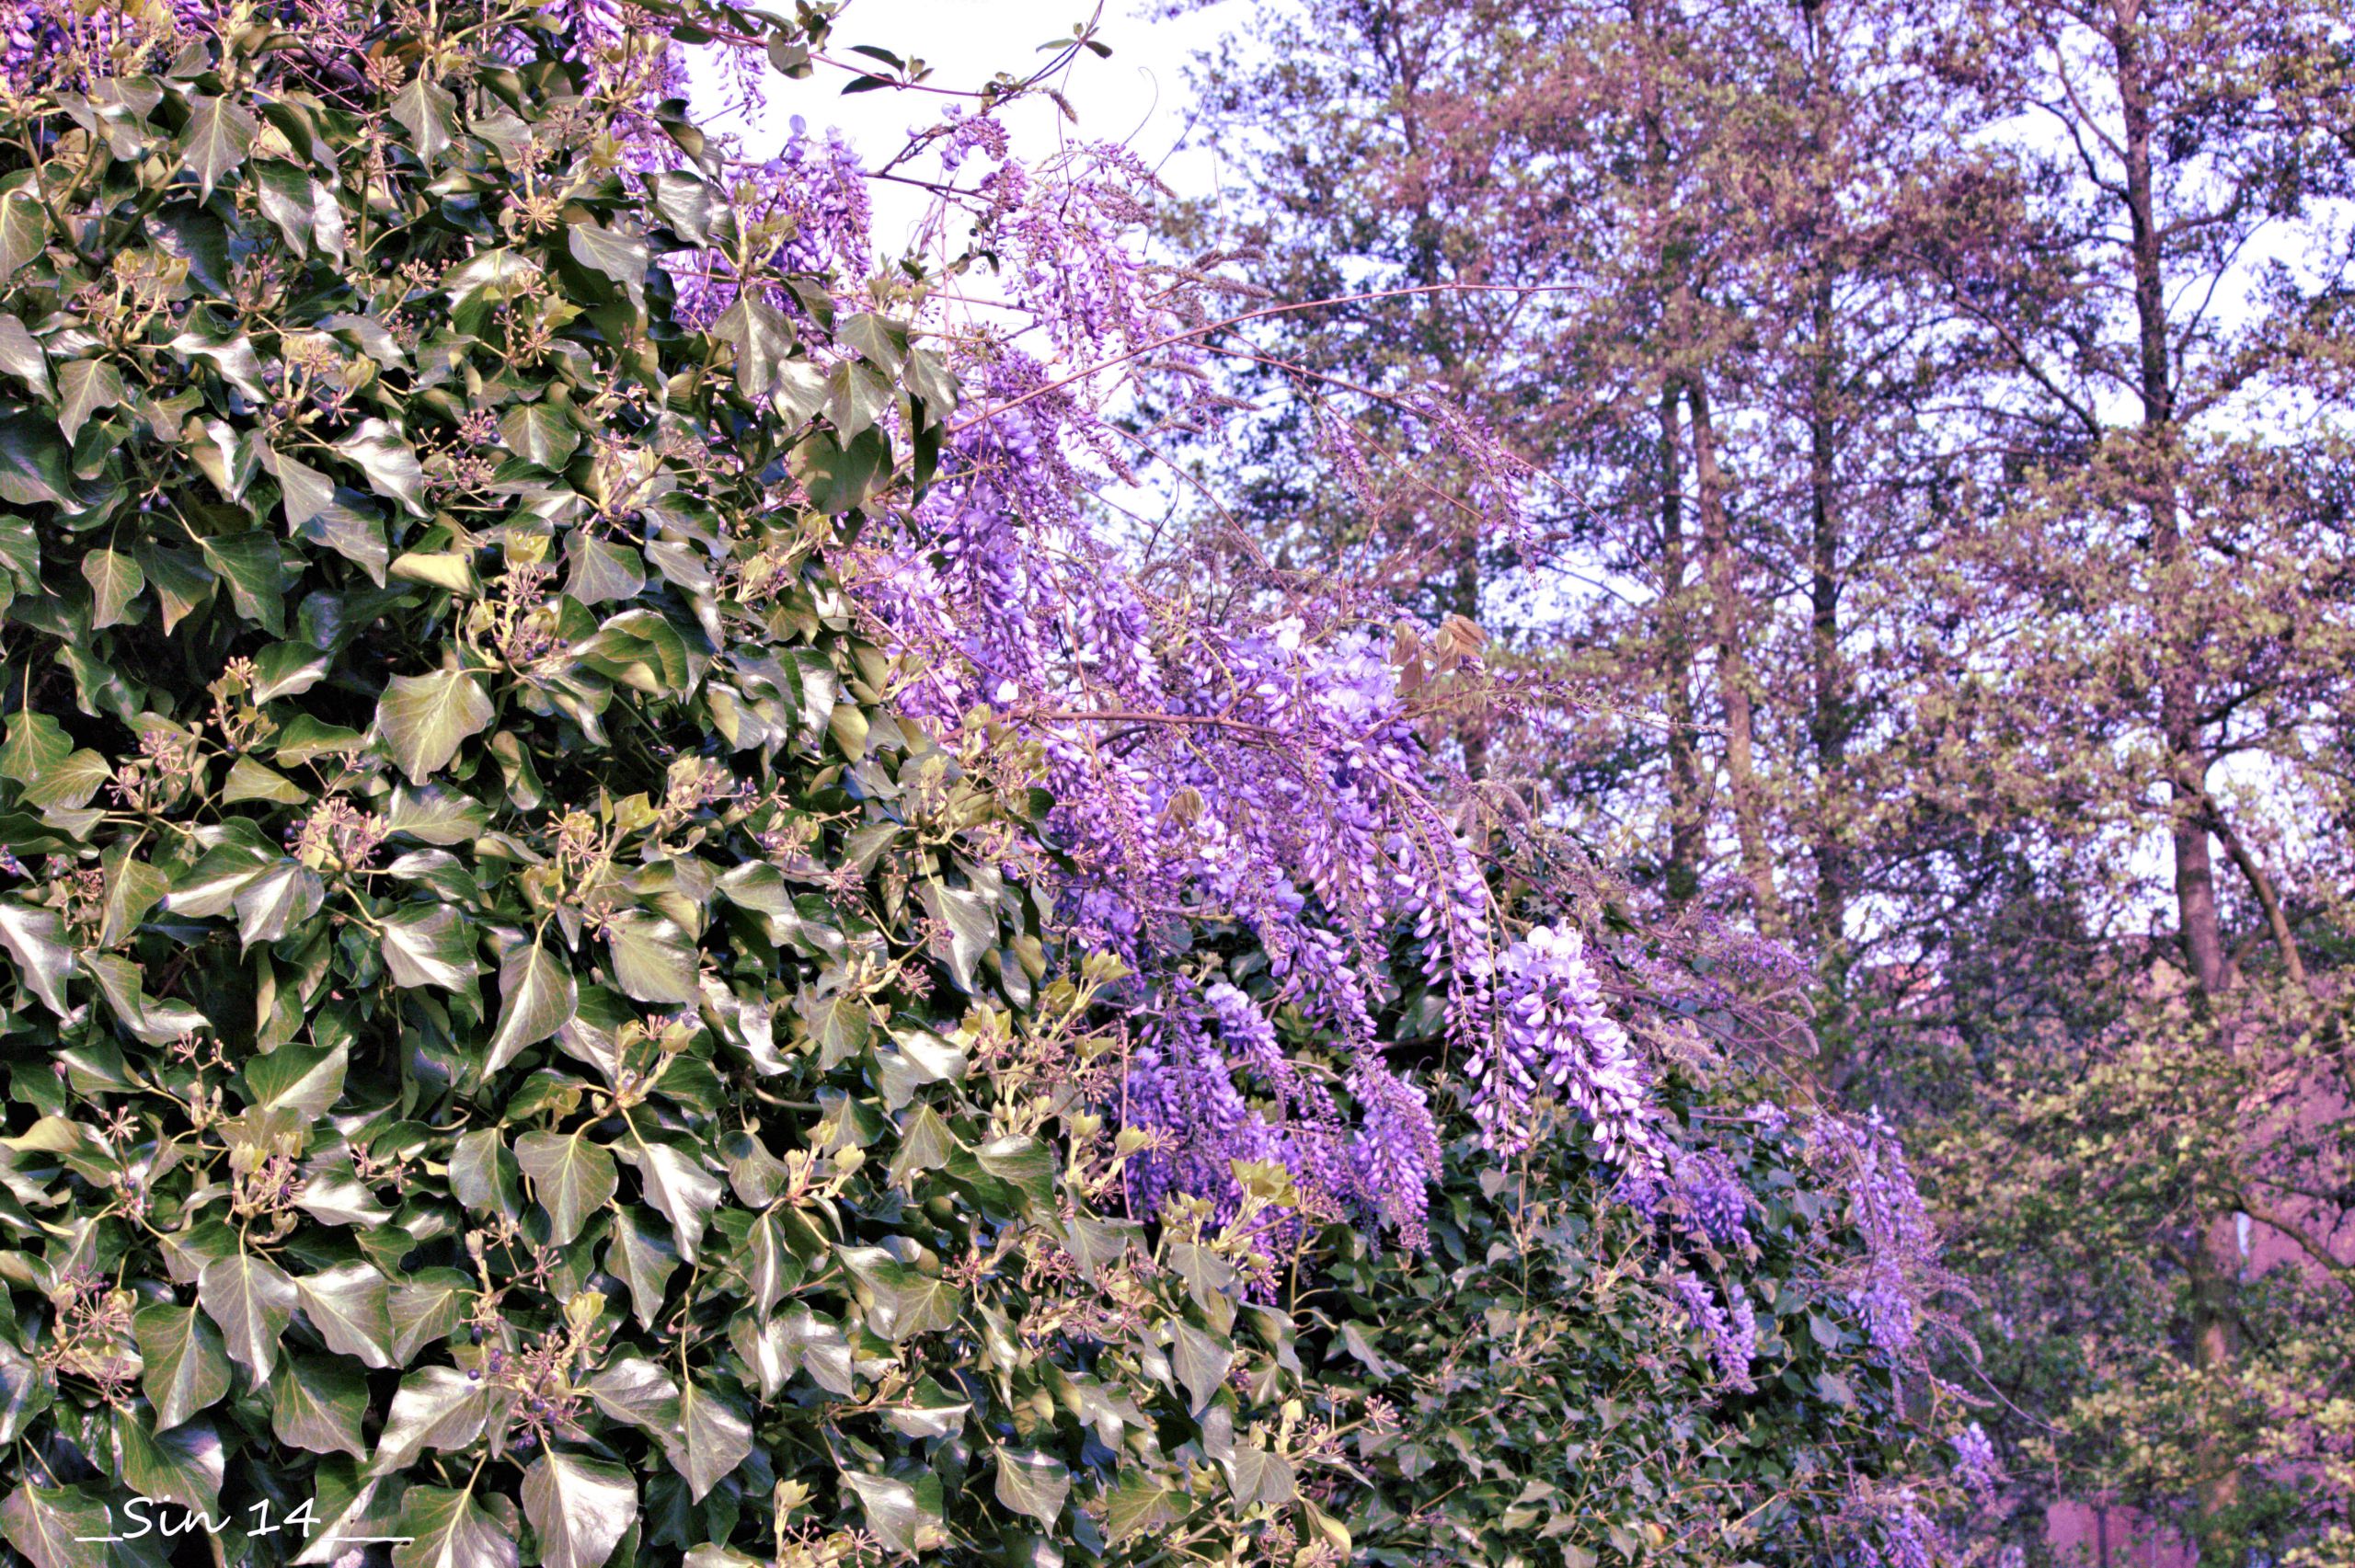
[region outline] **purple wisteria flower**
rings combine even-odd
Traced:
[[[1606,1010],[1599,981],[1576,931],[1540,925],[1507,949],[1497,963],[1497,1013],[1488,1040],[1466,1068],[1476,1085],[1475,1113],[1489,1146],[1504,1153],[1524,1149],[1533,1134],[1530,1112],[1540,1096],[1557,1098],[1584,1116],[1605,1159],[1639,1184],[1660,1185],[1666,1176],[1666,1154],[1646,1071],[1629,1037]]]

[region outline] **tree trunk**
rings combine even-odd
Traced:
[[[1697,893],[1703,853],[1703,783],[1698,763],[1694,708],[1690,680],[1691,654],[1683,594],[1686,563],[1683,520],[1683,481],[1676,387],[1664,382],[1659,398],[1660,578],[1659,637],[1665,690],[1670,808],[1669,852],[1663,879],[1667,897],[1681,907]]]
[[[1678,409],[1680,392],[1676,372],[1678,311],[1664,311],[1654,355],[1660,363],[1659,425],[1660,551],[1657,616],[1668,734],[1669,848],[1662,879],[1667,898],[1682,907],[1697,893],[1706,849],[1706,784],[1699,765],[1685,577],[1688,567],[1683,524],[1683,466]],[[1674,178],[1661,97],[1660,41],[1650,0],[1629,0],[1629,15],[1635,44],[1639,112],[1646,138],[1646,189],[1658,233],[1657,283],[1662,301],[1683,297],[1681,260],[1668,218],[1674,200]]]
[[[1845,1054],[1849,1024],[1845,1001],[1848,953],[1845,921],[1855,873],[1844,830],[1846,746],[1855,727],[1852,684],[1841,645],[1840,604],[1845,541],[1837,489],[1839,427],[1839,329],[1834,300],[1832,258],[1818,254],[1809,290],[1810,338],[1808,387],[1809,548],[1809,656],[1811,684],[1809,728],[1818,783],[1811,818],[1811,856],[1815,876],[1813,927],[1819,952],[1818,972],[1830,999],[1817,1029],[1826,1063]],[[1802,0],[1809,70],[1809,157],[1820,171],[1828,154],[1824,117],[1832,109],[1832,54],[1823,35],[1823,0]],[[1818,189],[1814,200],[1826,212],[1832,208],[1832,191]]]
[[[1718,695],[1725,724],[1725,764],[1744,878],[1752,888],[1754,917],[1763,933],[1781,935],[1784,922],[1764,831],[1763,808],[1754,758],[1754,689],[1745,648],[1739,568],[1724,501],[1724,483],[1717,459],[1717,444],[1706,388],[1697,375],[1687,375],[1684,385],[1702,529],[1703,571],[1709,596]]]
[[[2141,50],[2140,0],[2115,0],[2111,35],[2120,112],[2142,413],[2139,463],[2150,507],[2157,614],[2161,619],[2160,721],[2168,762],[2179,939],[2200,994],[2212,1000],[2231,982],[2217,905],[2206,779],[2210,765],[2199,715],[2197,631],[2185,626],[2169,635],[2167,598],[2185,560],[2176,470],[2178,438],[2169,348],[2161,233],[2154,198],[2151,90]],[[2239,1262],[2225,1224],[2210,1222],[2194,1241],[2191,1285],[2195,1358],[2201,1368],[2220,1372],[2238,1358],[2237,1270]],[[2239,1497],[2239,1468],[2232,1457],[2210,1448],[2209,1472],[2200,1487],[2198,1533],[2203,1547],[2225,1547],[2219,1519]],[[2213,1048],[2230,1048],[2218,1034]]]

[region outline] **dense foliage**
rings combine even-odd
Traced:
[[[1488,784],[1625,856],[1667,920],[1734,922],[1806,951],[1820,1079],[1904,1126],[1977,1306],[1947,1372],[1977,1393],[2011,1478],[1957,1535],[2037,1562],[2198,1551],[2200,1562],[2347,1562],[2355,1291],[2355,1072],[2347,985],[2355,802],[2349,792],[2355,388],[2349,376],[2355,85],[2344,6],[2306,0],[1267,0],[1198,78],[1228,187],[1166,229],[1187,249],[1257,252],[1248,277],[1279,299],[1325,302],[1236,326],[1222,385],[1252,406],[1248,463],[1222,437],[1194,469],[1239,530],[1292,569],[1380,580],[1396,602],[1490,626],[1489,664],[1544,704],[1454,717],[1448,743]],[[1435,500],[1429,476],[1462,467],[1407,410],[1416,397],[1454,403],[1487,423],[1535,471],[1524,532],[1508,535]],[[1323,482],[1338,453],[1356,454],[1354,490]]]
[[[975,115],[919,136],[1050,325],[1071,374],[936,320],[923,262],[869,274],[856,166],[806,142],[746,168],[672,99],[687,44],[724,42],[741,80],[808,71],[829,18],[492,5],[477,7],[17,9],[0,106],[0,547],[7,657],[0,802],[6,1136],[0,1138],[4,1539],[40,1568],[164,1561],[140,1497],[236,1562],[337,1562],[382,1541],[399,1568],[855,1562],[1791,1561],[1921,1548],[1948,1458],[1922,1440],[1954,1407],[1923,1364],[1936,1272],[1918,1198],[1886,1133],[1766,1088],[1790,1017],[1739,943],[1646,931],[1624,892],[1543,830],[1499,815],[1422,745],[1419,725],[1480,681],[1476,627],[1368,627],[1347,605],[1185,604],[1130,575],[1087,517],[1088,367],[1182,334],[1185,305],[1122,246],[1132,166],[1109,154],[1026,172]]]

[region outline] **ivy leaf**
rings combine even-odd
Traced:
[[[485,1071],[498,1071],[527,1047],[554,1035],[573,1017],[578,1002],[578,985],[568,967],[539,940],[511,949],[500,967],[501,1012],[490,1042]]]
[[[220,1333],[212,1322],[191,1307],[156,1302],[139,1310],[132,1322],[143,1362],[142,1386],[155,1408],[156,1430],[170,1430],[226,1396],[231,1387],[230,1366]]]
[[[445,669],[427,675],[393,677],[377,706],[376,724],[390,748],[393,758],[412,784],[421,784],[451,761],[465,740],[488,727],[495,712],[479,681],[471,673]]]
[[[275,636],[284,636],[285,597],[281,587],[282,557],[277,541],[265,532],[250,532],[244,534],[211,537],[199,542],[204,561],[225,582],[240,617],[262,625]]]
[[[209,1423],[196,1420],[181,1424],[158,1436],[149,1431],[144,1421],[132,1409],[118,1410],[115,1421],[117,1448],[124,1482],[141,1495],[175,1502],[194,1510],[217,1506],[224,1468],[224,1453],[218,1435]]]
[[[474,978],[483,970],[475,957],[475,937],[470,921],[447,904],[409,903],[398,907],[384,918],[382,950],[386,968],[396,986],[412,989],[431,986],[471,994]]]
[[[603,1146],[590,1141],[582,1132],[560,1133],[543,1131],[524,1135],[517,1142],[516,1158],[532,1183],[535,1198],[548,1213],[552,1221],[551,1241],[558,1246],[569,1244],[579,1234],[587,1219],[613,1197],[618,1187],[617,1169],[612,1154]]]
[[[661,1443],[675,1467],[685,1474],[684,1461],[678,1436],[681,1427],[681,1394],[667,1372],[641,1356],[625,1354],[609,1363],[591,1379],[588,1389],[592,1401],[609,1417],[648,1432]]]
[[[351,1262],[295,1279],[295,1284],[304,1314],[330,1349],[354,1356],[370,1368],[385,1368],[395,1365],[392,1355],[394,1333],[385,1276],[365,1262]]]
[[[454,94],[420,74],[397,94],[389,107],[390,116],[408,132],[408,145],[425,166],[431,167],[453,143],[458,102]]]
[[[912,1482],[893,1477],[844,1471],[840,1477],[859,1497],[869,1529],[887,1549],[915,1556],[947,1546],[948,1539],[942,1503],[942,1490],[937,1477],[926,1471]]]
[[[272,159],[256,166],[256,190],[262,212],[276,225],[297,259],[307,258],[317,219],[313,183],[306,170]]]
[[[520,1219],[523,1202],[518,1164],[496,1128],[477,1128],[462,1135],[456,1141],[448,1163],[451,1194],[471,1210]]]
[[[80,571],[92,589],[94,600],[93,630],[132,622],[126,609],[146,587],[144,575],[135,559],[128,555],[103,548],[86,553],[80,564]]]
[[[272,1262],[240,1249],[217,1257],[204,1265],[199,1278],[199,1302],[220,1328],[228,1355],[249,1368],[258,1381],[267,1378],[275,1365],[280,1338],[290,1322],[298,1299],[293,1281]]]
[[[642,236],[621,233],[586,219],[570,223],[568,241],[570,254],[578,261],[622,285],[636,299],[641,290],[650,258],[650,247]]]
[[[510,410],[500,421],[502,441],[513,455],[551,471],[561,470],[580,445],[580,437],[562,410],[545,401],[519,405]],[[576,532],[568,542],[568,548],[587,537]]]
[[[636,1157],[646,1198],[672,1222],[681,1255],[689,1263],[696,1262],[696,1251],[710,1215],[718,1207],[723,1192],[720,1181],[686,1151],[664,1142],[640,1142]]]
[[[424,1346],[454,1332],[465,1319],[466,1305],[475,1293],[473,1282],[465,1276],[451,1268],[430,1268],[419,1271],[396,1286],[391,1294],[390,1308],[395,1332],[395,1359],[406,1367]]]
[[[607,922],[606,934],[614,967],[614,980],[626,995],[639,1001],[678,1005],[695,1002],[698,998],[696,950],[683,930],[672,921],[635,910],[615,917]]]
[[[272,1432],[281,1442],[315,1454],[344,1453],[360,1461],[366,1459],[362,1419],[369,1405],[366,1378],[339,1362],[322,1356],[290,1356],[285,1366],[270,1379]]]
[[[1061,1460],[1037,1450],[1013,1450],[1002,1447],[995,1448],[996,1467],[995,1494],[999,1502],[1012,1511],[1052,1526],[1060,1516],[1071,1489],[1070,1471]]]
[[[340,1095],[348,1069],[349,1047],[339,1043],[331,1047],[309,1047],[289,1044],[268,1055],[251,1058],[245,1062],[243,1071],[250,1102],[258,1110],[288,1112],[298,1123],[308,1124],[322,1118]]]
[[[42,254],[49,233],[49,220],[40,201],[31,193],[19,189],[0,197],[0,279],[11,278],[18,269]]]
[[[688,1481],[692,1500],[699,1502],[742,1462],[752,1452],[751,1425],[732,1403],[691,1380],[684,1385],[681,1396],[681,1428],[684,1437],[684,1463],[680,1470]]]
[[[651,1329],[661,1310],[669,1283],[679,1264],[679,1254],[671,1238],[650,1224],[642,1210],[631,1207],[623,1209],[615,1222],[605,1254],[605,1267],[628,1288],[636,1314],[642,1326]]]
[[[989,1140],[973,1150],[974,1159],[982,1170],[1017,1188],[1037,1210],[1051,1213],[1055,1207],[1054,1159],[1046,1145],[1036,1138],[1016,1135]]]
[[[394,1396],[369,1473],[383,1476],[404,1470],[426,1449],[457,1449],[468,1447],[479,1436],[488,1414],[489,1400],[484,1385],[454,1368],[431,1367],[408,1374]]]
[[[583,605],[635,599],[645,587],[644,564],[638,551],[628,546],[598,540],[578,530],[568,536],[566,551],[570,568],[564,591]]]
[[[798,1366],[822,1389],[841,1398],[849,1399],[856,1394],[854,1356],[843,1328],[806,1307],[800,1307],[772,1323],[788,1360]]]
[[[961,1293],[946,1280],[922,1272],[879,1248],[841,1246],[835,1251],[850,1273],[866,1288],[874,1303],[869,1317],[877,1333],[896,1343],[919,1333],[955,1327],[962,1303]]]
[[[1223,1337],[1182,1320],[1177,1323],[1172,1349],[1172,1362],[1178,1376],[1192,1399],[1192,1413],[1199,1415],[1222,1385],[1234,1359],[1231,1344]]]
[[[711,328],[712,334],[733,346],[736,351],[735,373],[738,383],[748,395],[760,399],[777,384],[780,369],[792,349],[793,338],[790,325],[784,314],[754,290],[742,290]]]
[[[259,799],[280,804],[299,805],[309,800],[308,793],[274,770],[248,756],[238,756],[234,762],[220,796],[224,805]]]
[[[113,407],[125,401],[127,394],[121,373],[110,361],[86,359],[71,361],[59,369],[60,429],[68,441],[73,441],[91,416],[100,408]]]
[[[221,178],[243,165],[258,133],[258,123],[242,105],[229,98],[193,97],[181,167],[197,175],[202,199],[208,200]]]
[[[271,467],[279,482],[286,522],[290,532],[300,533],[334,506],[335,485],[325,474],[284,453],[272,453]],[[377,547],[383,548],[380,535]]]
[[[893,1185],[906,1189],[914,1174],[946,1165],[958,1146],[953,1132],[929,1104],[917,1105],[901,1135],[900,1146],[888,1167]]]
[[[54,717],[36,711],[21,710],[8,717],[5,742],[0,740],[0,776],[28,784],[37,784],[48,771],[64,762],[75,750],[73,741]]]
[[[1178,1518],[1172,1491],[1133,1465],[1122,1469],[1106,1501],[1105,1534],[1108,1541],[1115,1544],[1136,1535],[1166,1528]]]
[[[970,994],[975,989],[976,967],[982,954],[996,944],[998,924],[993,900],[970,888],[953,888],[935,878],[923,883],[918,892],[925,909],[947,937],[945,953],[936,942],[935,956],[945,959],[959,988]]]
[[[111,1513],[106,1503],[75,1488],[47,1488],[27,1483],[18,1487],[0,1507],[0,1535],[39,1568],[104,1568],[109,1555],[98,1542],[113,1534]]]
[[[0,419],[0,500],[24,506],[45,504],[68,508],[74,504],[73,483],[67,451],[54,426],[45,419],[30,414],[15,414]]]
[[[601,1568],[638,1516],[638,1488],[633,1475],[618,1464],[547,1450],[526,1470],[521,1488],[524,1513],[539,1534],[545,1568]]]
[[[66,1015],[63,982],[73,969],[74,951],[65,942],[62,918],[55,910],[26,905],[11,900],[0,900],[0,943],[15,960],[22,982],[57,1015]]]
[[[325,889],[321,877],[306,864],[284,858],[238,887],[232,903],[237,913],[242,948],[249,950],[255,943],[275,942],[316,912],[324,904]]]
[[[415,451],[396,428],[381,419],[373,418],[363,420],[350,435],[335,444],[334,450],[361,469],[378,494],[403,504],[415,516],[430,515],[423,498],[424,472]]]
[[[415,1485],[406,1493],[396,1533],[411,1539],[393,1551],[394,1568],[517,1568],[520,1554],[511,1530],[477,1499],[471,1488],[457,1491]]]

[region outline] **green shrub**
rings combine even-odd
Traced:
[[[1218,1242],[1167,1228],[1148,1272],[1139,1230],[1105,1208],[1109,1139],[1080,1094],[1103,1045],[1084,1019],[1101,973],[1049,974],[1033,903],[999,876],[991,849],[1029,824],[1030,794],[971,768],[1003,736],[923,734],[881,700],[891,675],[821,561],[873,488],[909,482],[874,429],[844,449],[818,423],[782,423],[753,394],[798,376],[819,326],[754,292],[706,332],[683,325],[662,253],[712,244],[750,263],[775,236],[742,230],[692,126],[670,119],[679,166],[635,191],[603,133],[631,95],[555,61],[505,66],[446,34],[436,55],[391,25],[356,72],[259,23],[142,74],[7,107],[0,439],[8,687],[0,837],[22,869],[0,898],[10,1133],[5,1142],[6,1539],[42,1566],[161,1559],[160,1537],[90,1545],[134,1494],[208,1510],[232,1562],[330,1561],[327,1534],[412,1537],[396,1560],[452,1568],[772,1554],[956,1546],[1018,1558],[1206,1523],[1233,1475],[1246,1501],[1290,1496],[1258,1427],[1200,1418],[1229,1377],[1292,1378],[1281,1314],[1244,1310]],[[907,398],[908,429],[937,428],[943,372],[885,322],[838,324]]]

